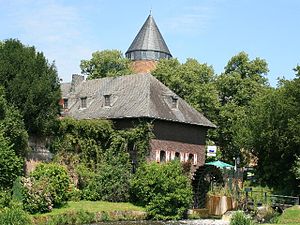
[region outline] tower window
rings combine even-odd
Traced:
[[[87,97],[82,97],[81,100],[81,108],[86,108],[87,106]]]
[[[172,109],[177,109],[178,107],[178,97],[176,96],[172,96],[171,99],[171,105]]]
[[[63,99],[63,109],[68,109],[68,99]]]
[[[104,106],[109,107],[111,106],[110,96],[112,95],[104,95]]]

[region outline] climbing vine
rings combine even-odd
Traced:
[[[100,165],[104,163],[112,164],[114,165],[118,163],[129,163],[133,160],[135,160],[139,163],[145,160],[149,153],[149,142],[152,136],[152,125],[143,121],[133,128],[124,130],[119,130],[115,129],[112,122],[107,120],[93,119],[95,120],[78,120],[71,118],[65,118],[60,121],[59,127],[53,140],[50,146],[50,151],[59,155],[77,155],[76,159],[81,163],[90,168],[95,169]]]

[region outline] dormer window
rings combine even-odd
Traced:
[[[81,100],[81,108],[87,108],[87,97],[82,97]]]
[[[110,100],[111,95],[104,95],[104,106],[106,107],[110,107],[111,105],[111,98]]]
[[[63,99],[63,109],[68,109],[68,99]]]
[[[176,96],[172,96],[171,99],[171,105],[172,109],[178,109],[178,97]]]

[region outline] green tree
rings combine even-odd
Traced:
[[[187,59],[185,63],[181,64],[177,59],[163,59],[159,61],[156,69],[152,73],[154,76],[167,86],[173,91],[190,104],[196,109],[201,112],[211,120],[215,121],[216,116],[219,103],[218,100],[218,93],[215,84],[215,79],[216,79],[213,68],[205,64],[200,64],[197,60],[193,59]]]
[[[240,123],[246,115],[247,108],[251,100],[260,93],[269,87],[265,76],[268,71],[268,67],[266,61],[257,57],[253,60],[250,60],[248,55],[244,52],[242,52],[231,58],[225,68],[225,71],[217,78],[217,86],[219,94],[219,98],[221,106],[219,111],[219,115],[217,118],[218,129],[216,130],[217,134],[216,141],[221,149],[223,157],[229,160],[238,155],[243,157],[240,144],[241,142],[239,133],[243,126],[244,125]]]
[[[23,157],[26,155],[28,148],[28,137],[22,117],[18,110],[14,107],[9,105],[5,98],[4,94],[4,90],[5,89],[0,86],[0,127],[3,134],[6,139],[11,147],[12,151],[14,151],[16,155]]]
[[[93,53],[92,54],[92,58],[89,60],[82,60],[80,66],[81,69],[83,74],[87,75],[87,79],[95,79],[99,78],[108,77],[118,76],[131,74],[132,72],[130,65],[130,60],[124,57],[121,51],[117,50],[105,50],[103,51],[97,51]]]
[[[286,194],[295,194],[300,193],[299,184],[300,180],[296,180],[297,173],[292,173],[292,167],[300,155],[299,149],[300,149],[300,78],[296,77],[293,81],[281,81],[281,86],[276,89],[272,89],[257,97],[252,101],[247,112],[247,118],[243,121],[246,126],[247,143],[246,148],[251,149],[258,159],[257,174],[261,180],[263,182]]]
[[[17,107],[20,111],[25,123],[27,129],[30,133],[43,134],[49,131],[49,127],[51,127],[56,119],[60,111],[59,100],[61,98],[59,81],[54,63],[50,64],[41,52],[37,52],[34,47],[28,47],[23,45],[19,40],[10,39],[2,42],[0,46],[0,83],[4,86],[7,100],[11,104]]]

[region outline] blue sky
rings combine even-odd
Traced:
[[[268,63],[270,71],[267,76],[271,85],[276,87],[277,77],[294,78],[293,68],[300,63],[300,0],[179,0],[128,0],[124,1],[108,0],[76,0],[72,1],[62,0],[0,0],[0,40],[11,38],[17,38],[27,45],[34,45],[40,51],[44,52],[49,61],[55,60],[59,76],[65,81],[70,81],[71,74],[80,72],[79,64],[81,59],[89,59],[93,51],[108,49],[120,49],[124,54],[149,14],[150,9],[173,56],[183,62],[188,58],[195,58],[200,62],[212,65],[217,74],[221,73],[229,59],[241,51],[247,52],[252,60],[256,57],[264,58]]]

